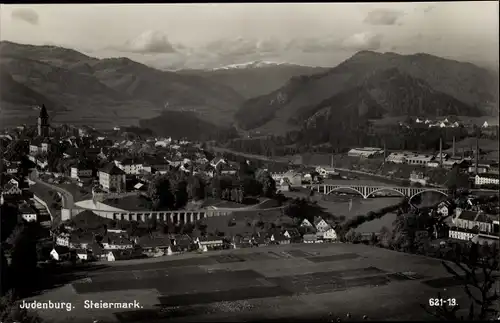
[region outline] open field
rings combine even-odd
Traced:
[[[99,319],[103,322],[160,322],[166,320],[170,322],[193,321],[242,321],[282,319],[326,319],[331,315],[344,318],[347,312],[351,312],[354,318],[368,315],[371,320],[389,320],[403,317],[409,319],[428,319],[428,314],[420,308],[419,304],[427,304],[430,297],[436,297],[439,291],[456,299],[467,308],[459,282],[445,278],[450,276],[438,260],[361,245],[335,244],[294,244],[290,245],[211,252],[203,255],[175,257],[168,257],[164,261],[146,262],[142,264],[113,266],[87,273],[85,280],[49,291],[35,298],[39,300],[62,300],[71,302],[75,308],[70,311],[41,311],[40,315],[54,322],[84,322]],[[128,310],[118,309],[84,309],[84,300],[115,302],[139,302],[141,308]]]

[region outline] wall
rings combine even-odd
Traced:
[[[140,221],[144,222],[149,219],[154,218],[161,222],[184,223],[191,222],[191,223],[206,217],[221,216],[231,215],[234,210],[212,210],[184,211],[149,211],[127,212],[112,211],[97,209],[91,209],[77,208],[67,209],[65,208],[61,210],[61,217],[62,221],[68,220],[72,217],[86,210],[89,210],[102,217],[114,220],[136,221]]]
[[[33,196],[35,200],[44,206],[47,210],[51,218],[52,221],[53,219],[53,215],[50,209],[47,205],[45,201],[36,195],[34,194]]]

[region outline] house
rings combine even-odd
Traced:
[[[291,240],[290,238],[284,235],[281,231],[275,229],[273,230],[272,230],[268,233],[269,237],[269,241],[274,244],[290,244]]]
[[[90,250],[86,249],[77,249],[75,250],[77,258],[83,261],[88,261],[92,259],[92,253]]]
[[[485,173],[483,174],[477,174],[474,179],[474,184],[478,186],[483,185],[498,185],[500,184],[499,175],[497,174],[493,174]]]
[[[66,260],[70,258],[70,249],[67,247],[55,245],[50,254],[51,258],[57,261],[61,261]]]
[[[179,235],[181,234],[171,237],[171,246],[173,251],[177,250],[180,251],[188,251],[192,248],[193,242],[190,236],[188,235]]]
[[[440,203],[437,208],[437,212],[440,216],[445,217],[446,217],[451,213],[449,213],[451,210],[451,203],[447,201],[444,201]]]
[[[303,227],[305,227],[314,228],[313,224],[307,219],[306,218],[301,222],[300,226]]]
[[[162,235],[150,235],[146,236],[141,236],[136,242],[142,249],[145,254],[149,256],[157,257],[166,254],[167,250],[171,245],[171,241],[168,236]]]
[[[210,249],[214,249],[222,247],[224,245],[223,240],[221,237],[212,236],[208,236],[206,237],[199,237],[195,238],[194,243],[197,244],[199,249],[205,249],[203,248]]]
[[[317,243],[322,242],[317,238],[316,234],[305,234],[303,237],[303,242],[306,243]]]
[[[338,240],[338,236],[335,229],[330,227],[330,228],[323,232],[322,235],[322,239],[327,242],[331,242],[336,241]]]
[[[139,159],[125,157],[125,158],[120,159],[114,161],[116,166],[125,172],[125,174],[130,175],[137,175],[141,173],[143,169],[143,161],[137,160]]]
[[[78,164],[70,168],[70,177],[74,179],[85,178],[93,177],[92,176],[93,172],[92,168],[88,166],[83,162],[79,162]]]
[[[290,228],[283,230],[283,235],[289,239],[290,239],[290,242],[293,243],[301,242],[302,238],[302,237],[299,231],[295,228]]]
[[[22,219],[23,219],[28,222],[36,222],[37,220],[37,213],[35,209],[31,206],[27,204],[24,204],[20,206],[19,211]]]
[[[210,162],[210,166],[213,166],[211,167],[216,168],[220,166],[220,165],[227,164],[226,160],[224,158],[220,157],[214,157]]]
[[[103,236],[102,242],[103,248],[106,250],[121,250],[132,249],[135,247],[134,246],[133,242],[126,238],[122,236],[113,234],[109,234],[104,237]]]
[[[2,196],[7,199],[8,198],[13,198],[18,197],[22,195],[22,191],[19,187],[19,186],[14,183],[10,182],[8,182],[2,187],[1,194]]]
[[[33,156],[37,154],[43,154],[41,153],[47,154],[50,148],[50,141],[47,139],[39,140],[41,139],[34,139],[34,140],[30,142],[29,149],[29,154]]]
[[[268,236],[259,232],[257,234],[253,234],[252,237],[252,244],[259,247],[268,245],[270,241]]]
[[[329,224],[323,219],[321,217],[317,217],[314,221],[314,226],[318,232],[324,232],[331,228],[330,224]]]
[[[238,248],[248,248],[253,246],[252,242],[252,238],[251,235],[235,235],[232,240],[233,248],[237,249]]]
[[[112,163],[110,163],[99,171],[99,183],[102,188],[107,191],[124,192],[126,189],[126,177],[125,172]]]
[[[139,248],[134,248],[136,249],[122,250],[114,250],[108,251],[106,255],[107,261],[113,261],[126,260],[143,258],[144,256],[141,249]]]
[[[455,217],[452,221],[454,225],[458,228],[469,230],[476,228],[481,232],[489,233],[493,231],[493,222],[490,216],[481,211],[469,211],[457,208]]]

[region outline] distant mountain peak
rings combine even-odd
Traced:
[[[220,70],[237,69],[256,68],[260,68],[272,66],[287,65],[294,65],[284,62],[274,62],[270,61],[256,60],[257,61],[252,61],[244,63],[233,64],[215,68],[211,69],[214,70]]]

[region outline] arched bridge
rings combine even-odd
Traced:
[[[311,189],[317,192],[327,195],[333,192],[338,191],[344,191],[348,190],[356,193],[360,195],[365,199],[379,192],[394,192],[399,194],[399,195],[408,197],[411,199],[417,195],[426,192],[436,192],[446,196],[448,196],[448,192],[447,189],[441,188],[434,188],[424,187],[420,188],[414,187],[401,187],[379,186],[353,185],[342,185],[320,184],[306,186]]]

